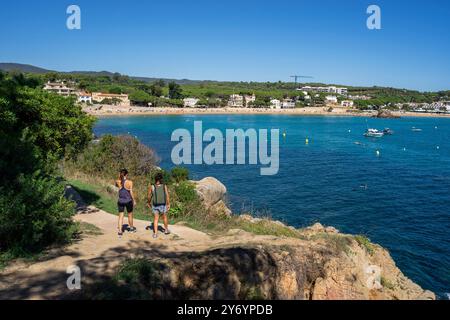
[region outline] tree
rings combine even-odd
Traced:
[[[0,149],[0,171],[2,175],[0,182],[0,247],[0,253],[7,252],[16,256],[29,252],[38,251],[50,244],[69,240],[75,230],[71,217],[74,212],[74,204],[63,197],[64,185],[54,177],[56,164],[61,158],[72,158],[92,140],[92,128],[95,120],[83,112],[75,103],[74,98],[66,98],[45,92],[34,86],[34,82],[26,77],[16,77],[1,75],[0,80]]]
[[[146,92],[141,90],[138,90],[134,92],[129,96],[130,101],[134,104],[147,106],[148,104],[151,100],[151,96],[147,93]]]
[[[115,85],[117,86],[113,86],[109,88],[109,93],[114,94],[123,94],[125,91],[123,87],[119,86]]]
[[[163,87],[165,86],[159,86],[161,85],[157,83],[153,83],[150,87],[150,91],[152,96],[159,97],[163,95]]]
[[[169,98],[172,99],[181,99],[183,98],[181,86],[178,84],[174,82],[170,82],[169,85]]]

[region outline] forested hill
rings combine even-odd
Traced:
[[[75,71],[63,72],[42,68],[31,65],[26,64],[12,63],[0,63],[0,70],[8,72],[16,71],[18,72],[38,74],[55,73],[64,74],[83,75],[97,77],[105,76],[108,77],[112,77],[118,74],[113,72],[107,71]],[[174,82],[180,84],[196,84],[204,81],[199,80],[177,79],[147,77],[130,76],[130,78],[136,80],[146,82],[153,82],[158,80],[162,80],[166,82]]]

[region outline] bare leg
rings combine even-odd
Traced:
[[[165,230],[167,233],[168,229],[168,218],[167,213],[163,215],[164,225]]]
[[[157,234],[158,232],[158,225],[159,215],[158,213],[154,213],[154,233]]]
[[[122,231],[123,226],[124,212],[120,212],[119,214],[118,223],[118,232],[121,233]]]
[[[128,215],[128,223],[131,228],[135,227],[134,226],[133,219],[133,212],[129,212]]]

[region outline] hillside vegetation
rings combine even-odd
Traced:
[[[64,158],[70,158],[85,147],[91,139],[94,119],[82,112],[81,107],[74,104],[74,100],[53,95],[42,91],[36,78],[20,75],[7,75],[0,72],[0,170],[2,178],[0,180],[0,259],[26,255],[38,252],[49,245],[69,241],[76,230],[71,218],[75,212],[73,203],[64,199],[64,187],[55,170],[58,162]]]

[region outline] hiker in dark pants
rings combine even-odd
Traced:
[[[119,179],[116,181],[116,185],[119,189],[118,210],[119,214],[118,227],[118,235],[122,236],[123,232],[123,228],[124,212],[126,207],[128,218],[128,222],[129,226],[128,231],[131,232],[136,232],[136,229],[133,224],[133,208],[136,204],[132,189],[133,188],[133,184],[131,180],[128,180],[128,172],[125,168],[120,171]]]
[[[159,172],[155,177],[155,184],[150,186],[148,193],[148,207],[151,208],[154,215],[154,223],[153,225],[154,229],[153,238],[157,238],[158,234],[158,225],[159,215],[163,216],[165,233],[166,235],[170,234],[168,227],[168,220],[167,213],[170,209],[170,200],[168,191],[167,187],[163,182],[163,175]]]

